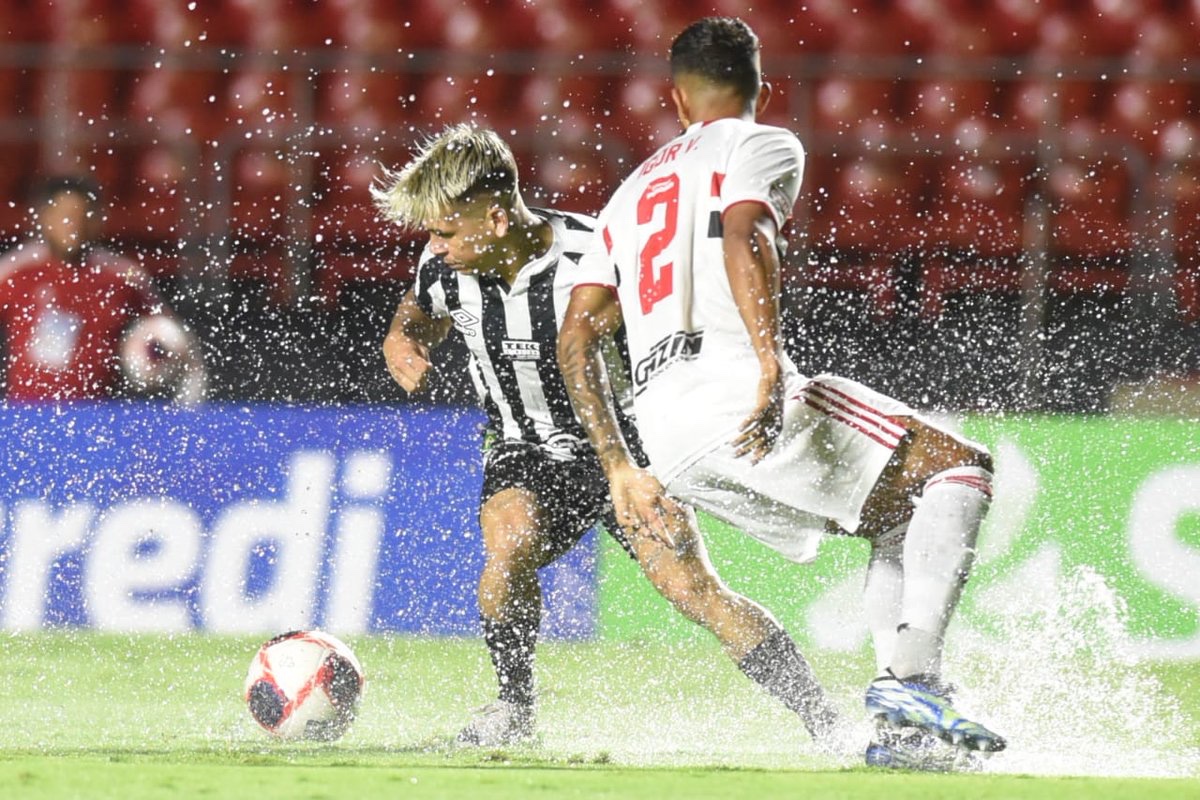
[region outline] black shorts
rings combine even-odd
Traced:
[[[589,450],[571,460],[555,459],[535,444],[509,440],[498,440],[486,448],[484,456],[484,476],[480,508],[494,495],[505,489],[516,488],[528,490],[537,497],[548,522],[547,531],[548,561],[556,559],[573,547],[598,522],[633,557],[634,551],[616,522],[610,499],[608,483],[596,457]]]

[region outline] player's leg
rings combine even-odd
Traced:
[[[674,519],[672,525],[674,549],[644,536],[633,537],[629,545],[647,577],[655,587],[681,614],[713,633],[744,674],[799,715],[810,734],[819,741],[827,741],[835,731],[837,714],[793,640],[765,608],[728,588],[719,577],[708,556],[693,513],[689,510],[686,516]]]
[[[563,540],[545,499],[553,495],[543,456],[535,448],[511,447],[502,442],[491,451],[485,463],[484,497],[479,516],[485,559],[477,588],[482,632],[497,677],[498,699],[482,709],[457,737],[461,743],[495,747],[529,738],[534,731],[534,663],[542,607],[538,570],[565,552],[576,539]]]
[[[900,557],[903,572],[902,591],[888,671],[869,688],[867,703],[870,712],[895,724],[919,726],[947,741],[971,750],[1000,750],[1005,746],[1004,739],[983,726],[962,717],[950,705],[948,688],[941,677],[941,662],[945,633],[971,569],[978,532],[990,502],[991,460],[986,451],[917,419],[906,420],[910,435],[866,502],[859,534],[874,538],[872,568],[894,576],[896,560],[895,546],[881,531],[905,530]],[[877,602],[882,607],[868,610],[868,618],[886,619],[886,593],[866,594],[868,607]],[[873,576],[869,574],[867,589],[871,590]]]

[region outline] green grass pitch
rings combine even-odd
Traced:
[[[455,750],[449,741],[469,710],[489,699],[492,678],[479,640],[360,637],[350,641],[369,676],[359,718],[346,738],[330,746],[276,742],[254,726],[240,698],[242,680],[258,640],[207,636],[120,636],[78,632],[3,635],[5,685],[0,695],[0,796],[18,798],[259,797],[491,797],[761,798],[783,796],[858,798],[1011,797],[1200,798],[1200,772],[1172,778],[1034,776],[1002,770],[999,755],[982,775],[881,774],[818,753],[792,717],[747,683],[712,642],[545,643],[539,664],[541,736],[537,745],[502,751]],[[818,660],[838,703],[850,711],[871,669],[864,660]],[[1193,664],[1150,667],[1166,692],[1180,699],[1192,721],[1200,715]],[[1121,746],[1061,738],[1055,745],[1062,748]],[[1200,748],[1195,725],[1174,746]],[[1053,771],[1054,752],[1046,752],[1047,772]]]

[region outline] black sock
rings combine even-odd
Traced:
[[[741,660],[738,665],[742,672],[800,716],[810,734],[815,740],[828,734],[836,723],[837,713],[828,701],[810,666],[785,630],[779,629],[767,637]]]
[[[516,704],[530,706],[534,701],[533,671],[534,655],[538,631],[538,620],[515,620],[504,624],[481,616],[481,622],[485,640],[495,669],[499,685],[499,699]]]

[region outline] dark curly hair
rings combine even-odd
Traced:
[[[699,76],[719,85],[732,87],[743,99],[750,100],[756,96],[762,83],[758,60],[759,38],[743,20],[727,17],[707,17],[694,22],[676,37],[670,49],[670,64],[673,78],[685,73]]]

